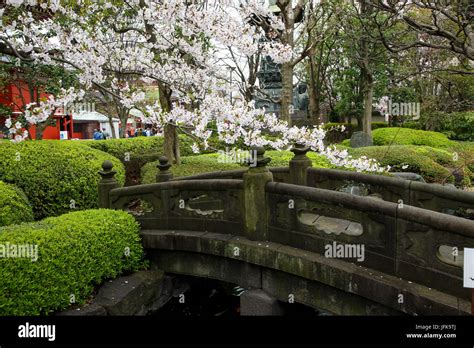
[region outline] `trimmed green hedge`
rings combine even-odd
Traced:
[[[119,183],[123,184],[125,176],[124,168],[118,159],[108,154],[91,148],[78,141],[43,141],[26,141],[16,144],[9,142],[0,142],[0,180],[14,184],[23,190],[31,203],[36,220],[46,217],[60,215],[73,209],[82,210],[98,207],[98,184],[101,178],[98,172],[101,168],[102,163],[106,160],[112,161],[117,172],[116,177]]]
[[[453,146],[454,143],[447,138],[444,134],[435,132],[403,128],[394,127],[392,128],[386,128],[378,129],[372,132],[374,145],[387,145],[391,144],[396,145],[423,145],[438,148],[447,148]]]
[[[143,253],[138,224],[132,216],[122,211],[100,209],[75,212],[37,222],[0,228],[0,246],[5,245],[14,246],[31,245],[33,252],[22,258],[4,257],[0,258],[0,315],[46,315],[52,312],[68,309],[73,295],[76,304],[81,305],[92,295],[95,286],[101,284],[104,280],[114,278],[126,271],[134,271],[144,267]]]
[[[170,169],[174,176],[175,177],[188,176],[208,172],[237,169],[241,168],[241,166],[237,164],[218,163],[218,153],[214,154],[204,154],[196,156],[192,156],[182,157],[180,165],[173,165]],[[156,175],[158,171],[157,166],[159,162],[155,161],[156,162],[151,162],[143,166],[141,172],[141,183],[143,184],[156,183]]]
[[[389,165],[392,167],[391,171],[406,172],[413,172],[421,175],[427,182],[438,183],[448,182],[453,183],[454,179],[449,170],[442,165],[455,167],[452,160],[453,154],[447,151],[429,147],[424,147],[404,145],[393,145],[391,146],[376,146],[353,149],[349,149],[350,154],[356,157],[366,156],[377,160],[381,165],[385,166]],[[464,183],[469,185],[469,182]]]
[[[5,226],[13,224],[18,224],[24,222],[28,222],[33,221],[33,212],[26,196],[22,190],[15,186],[0,181],[0,226]]]
[[[90,140],[82,141],[90,147],[110,154],[121,160],[122,162],[126,161],[127,154],[147,152],[161,152],[163,145],[163,137],[151,136],[153,137],[145,137],[123,138],[119,139],[95,140]]]
[[[137,185],[140,181],[140,170],[145,164],[157,160],[164,153],[163,149],[164,137],[153,136],[149,137],[141,136],[140,137],[102,140],[97,141],[91,140],[84,141],[84,143],[91,147],[108,153],[119,159],[125,167],[126,175],[125,185]],[[184,135],[179,135],[181,156],[189,156],[193,155],[192,148],[193,141],[188,137]]]
[[[175,177],[181,177],[216,171],[225,170],[241,169],[247,167],[234,163],[218,163],[219,155],[220,154],[214,153],[212,154],[204,154],[196,156],[183,157],[181,165],[177,166],[175,165],[171,167],[171,171]],[[289,161],[293,158],[294,154],[289,151],[266,151],[265,156],[269,157],[273,160],[267,165],[270,167],[281,167],[289,165]],[[142,169],[141,175],[143,184],[147,184],[156,182],[157,166],[158,162],[153,162],[145,165]],[[331,167],[331,165],[327,159],[313,152],[309,152],[307,155],[313,162],[313,167]]]
[[[160,136],[154,136],[148,137],[143,136],[139,137],[101,140],[87,140],[82,142],[93,148],[109,153],[119,159],[123,162],[127,162],[127,155],[139,155],[156,153],[162,155],[163,153],[163,148],[164,138]],[[193,154],[191,147],[193,142],[190,138],[184,135],[179,135],[180,145],[180,152],[182,156],[189,156]]]

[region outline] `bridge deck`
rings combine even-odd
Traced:
[[[470,313],[470,303],[451,295],[375,270],[334,258],[272,242],[252,241],[246,238],[227,234],[206,232],[169,230],[142,230],[143,245],[151,255],[151,259],[157,261],[157,266],[169,272],[218,278],[233,282],[252,282],[253,277],[248,273],[240,274],[236,272],[217,272],[211,269],[213,262],[200,263],[192,255],[208,255],[220,257],[216,267],[222,270],[226,268],[225,262],[232,260],[282,272],[324,285],[369,300],[398,312],[416,315],[431,314],[457,315]],[[291,293],[299,293],[301,284],[295,283],[293,288],[291,284],[280,284]],[[165,251],[179,252],[179,261],[168,254],[160,255]],[[403,295],[403,302],[399,303],[400,295]],[[320,299],[319,304],[324,303]]]

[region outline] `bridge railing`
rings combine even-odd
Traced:
[[[346,193],[281,183],[270,182],[266,186],[269,222],[267,235],[271,241],[321,254],[331,258],[339,258],[369,268],[375,269],[462,297],[468,298],[470,294],[462,285],[463,269],[463,248],[474,247],[474,221],[409,206],[384,201],[376,198],[351,195]]]
[[[320,168],[307,168],[307,185],[311,187],[316,187],[331,190],[350,190],[352,186],[358,189],[366,190],[365,194],[370,195],[380,195],[384,200],[397,203],[401,201],[405,204],[452,215],[459,214],[463,214],[461,209],[472,209],[474,206],[474,194],[469,192],[449,188],[437,185],[379,175],[375,175],[339,170]]]
[[[245,236],[251,240],[276,242],[289,246],[325,255],[338,258],[338,244],[342,245],[342,255],[346,261],[357,262],[362,266],[379,270],[462,297],[468,296],[461,283],[462,275],[463,248],[474,247],[474,221],[469,220],[407,205],[404,200],[394,203],[376,196],[365,196],[305,186],[312,178],[311,162],[305,155],[306,149],[294,149],[295,157],[287,168],[280,168],[272,172],[265,166],[271,159],[265,158],[263,149],[257,149],[257,165],[244,170],[206,174],[174,181],[168,170],[170,166],[165,159],[161,159],[156,184],[119,188],[113,176],[112,163],[105,162],[100,173],[103,179],[99,186],[100,207],[127,210],[136,215],[143,229],[203,231]],[[374,188],[390,182],[394,188],[406,188],[407,180],[377,177],[368,179]],[[356,246],[364,247],[363,254],[346,254]],[[275,182],[277,174],[279,180],[291,183]],[[358,177],[362,174],[352,173]]]
[[[101,207],[128,211],[134,215],[143,229],[180,230],[218,232],[226,231],[231,234],[240,235],[244,229],[243,184],[243,180],[221,179],[214,180],[195,180],[173,181],[152,184],[123,187],[116,185],[101,186],[104,182],[99,185]],[[111,175],[111,166],[107,166],[101,173]]]
[[[311,160],[306,155],[310,148],[296,147],[291,150],[296,154],[287,167],[278,167],[268,168],[273,175],[273,181],[277,182],[298,184],[318,188],[336,191],[345,191],[350,193],[355,189],[359,194],[369,196],[379,196],[385,201],[403,204],[453,215],[465,217],[470,215],[465,211],[474,208],[474,193],[449,188],[438,185],[430,184],[381,175],[377,175],[341,170],[321,168],[312,168]],[[173,181],[210,179],[241,179],[248,169],[241,169],[206,173],[173,179]]]
[[[213,172],[203,173],[190,176],[176,178],[170,179],[173,181],[194,180],[223,179],[242,179],[244,174],[247,172],[247,169],[239,169],[235,170],[225,170]],[[270,167],[269,170],[273,176],[273,180],[277,182],[282,182],[289,183],[290,167]]]

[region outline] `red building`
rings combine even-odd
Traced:
[[[49,94],[37,90],[33,90],[33,94],[29,91],[27,83],[23,81],[16,81],[9,84],[0,91],[0,103],[6,106],[12,110],[12,115],[13,120],[18,114],[22,114],[24,110],[24,106],[39,99],[45,99],[49,97]],[[60,131],[66,131],[70,132],[72,137],[73,124],[71,118],[72,117],[67,117],[58,113],[58,115],[54,116],[53,125],[47,126],[43,132],[43,139],[60,139]],[[32,125],[29,131],[32,139],[36,139],[36,126]],[[5,120],[0,120],[0,124],[4,125]]]
[[[61,135],[67,136],[67,139],[91,139],[93,134],[94,129],[105,128],[109,134],[113,134],[108,121],[108,117],[94,111],[90,112],[79,112],[72,114],[64,115],[62,110],[58,110],[52,121],[52,125],[49,125],[44,129],[42,139],[61,139]],[[49,98],[49,94],[40,91],[39,99],[37,89],[31,93],[26,82],[22,81],[14,81],[0,91],[0,103],[11,109],[11,115],[13,120],[24,111],[24,106],[36,100]],[[32,125],[29,130],[31,139],[36,139],[36,126]],[[118,120],[114,119],[113,122],[117,137],[119,127]],[[4,125],[5,119],[0,118],[0,127]]]

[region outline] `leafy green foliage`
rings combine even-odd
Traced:
[[[22,190],[13,185],[7,184],[1,181],[0,182],[0,226],[5,226],[13,224],[18,224],[24,222],[28,222],[33,221],[33,212],[26,196],[22,191]]]
[[[293,153],[289,151],[267,151],[265,154],[266,157],[270,157],[271,161],[268,165],[268,167],[286,167],[289,165],[289,161],[294,157]],[[312,161],[313,167],[332,168],[332,166],[328,160],[324,157],[314,152],[308,152],[307,155]]]
[[[196,156],[182,157],[182,165],[170,167],[174,177],[181,177],[216,171],[242,169],[247,167],[234,163],[219,163],[219,153],[214,153],[212,154],[204,154]],[[265,156],[269,157],[273,160],[267,165],[270,167],[279,167],[288,166],[289,162],[294,156],[290,151],[266,151]],[[143,184],[147,184],[156,182],[156,175],[158,171],[157,166],[158,162],[153,162],[145,165],[142,169],[141,175]],[[314,167],[332,167],[326,158],[311,152],[307,154],[312,161]]]
[[[444,134],[430,131],[426,131],[404,128],[392,127],[394,128],[386,128],[378,129],[372,132],[374,145],[424,145],[439,148],[450,148],[454,143],[447,138]]]
[[[92,140],[83,141],[87,146],[109,153],[124,162],[127,154],[134,155],[132,154],[139,155],[155,153],[163,154],[164,137],[153,136],[149,137],[142,136],[140,137],[114,139],[100,140],[98,141]],[[193,155],[191,147],[194,141],[189,137],[185,135],[179,135],[180,147],[180,152],[182,156],[189,156]]]
[[[442,120],[442,124],[437,130],[444,133],[449,138],[455,140],[470,141],[474,140],[474,112],[458,112],[456,113],[445,114]]]
[[[403,127],[407,128],[418,129],[428,129],[445,134],[448,138],[453,140],[468,141],[474,140],[474,112],[459,112],[447,113],[432,111],[423,113],[419,121],[404,122]]]
[[[341,145],[346,147],[350,147],[350,139],[346,139],[342,141],[339,145]]]
[[[423,146],[423,147],[404,145],[393,145],[391,146],[376,146],[353,149],[349,150],[350,154],[356,157],[367,156],[365,157],[376,159],[381,165],[385,166],[389,165],[392,167],[391,171],[400,172],[413,172],[421,175],[428,182],[437,183],[454,182],[454,178],[450,171],[442,165],[447,165],[454,166],[452,159],[453,157],[451,153],[447,151]]]
[[[218,153],[212,154],[205,154],[194,156],[182,157],[180,165],[173,165],[170,170],[176,178],[177,177],[188,176],[203,173],[216,171],[238,169],[242,167],[238,164],[232,163],[233,164],[219,163],[218,160]],[[158,161],[146,164],[142,169],[141,174],[141,180],[143,184],[153,183],[156,182],[156,178]]]
[[[100,150],[108,153],[119,159],[125,167],[126,175],[125,185],[136,185],[140,180],[140,170],[145,164],[157,160],[164,152],[163,148],[164,138],[155,136],[149,137],[140,137],[102,140],[98,141],[92,140],[85,141],[84,143],[92,148]],[[180,145],[180,152],[182,156],[189,156],[194,155],[191,148],[193,141],[187,136],[179,135]]]
[[[82,210],[98,207],[98,184],[101,178],[98,172],[101,168],[102,163],[106,160],[111,160],[117,173],[116,177],[119,183],[123,184],[125,175],[123,166],[118,159],[101,151],[95,150],[79,142],[69,141],[27,141],[16,144],[5,142],[0,142],[0,180],[14,184],[23,190],[28,198],[33,208],[35,219],[59,215],[71,211],[71,203],[74,209]]]
[[[153,152],[158,152],[162,151],[163,143],[163,137],[137,137],[131,138],[111,139],[95,141],[97,140],[87,140],[83,143],[92,148],[106,152],[123,161],[125,161],[126,156],[134,153]]]
[[[67,309],[70,305],[71,296],[74,295],[75,303],[81,305],[92,295],[95,286],[110,278],[114,278],[126,271],[134,271],[144,267],[143,250],[139,234],[139,226],[132,216],[122,211],[100,209],[69,213],[58,217],[48,218],[39,222],[11,226],[0,228],[0,245],[37,245],[37,261],[32,258],[0,258],[0,315],[46,315],[52,312]]]

